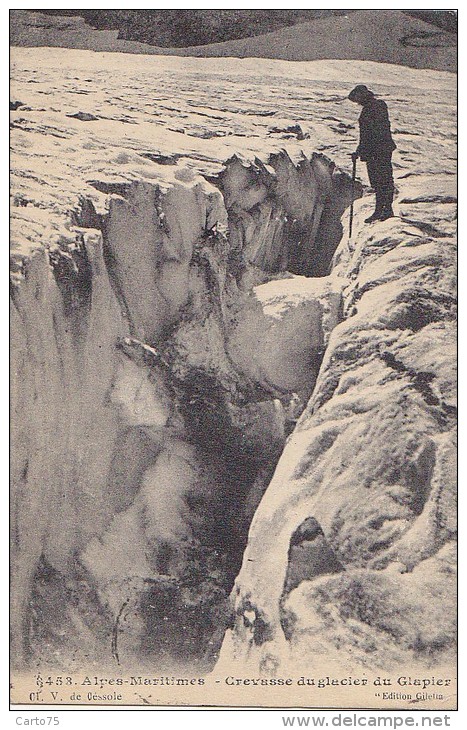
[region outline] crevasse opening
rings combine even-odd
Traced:
[[[40,249],[26,261],[13,286],[13,347],[19,381],[13,387],[12,425],[17,445],[13,474],[14,525],[13,626],[14,657],[19,665],[44,659],[66,666],[71,655],[79,665],[94,660],[129,667],[137,656],[166,669],[182,664],[207,671],[216,660],[224,633],[232,620],[229,595],[241,564],[249,526],[295,423],[311,394],[330,333],[342,317],[340,288],[328,274],[332,257],[343,232],[339,218],[350,202],[350,179],[319,154],[294,164],[284,152],[265,162],[248,163],[235,156],[216,179],[205,181],[186,172],[164,189],[145,181],[112,187],[95,180],[94,188],[109,195],[107,213],[98,213],[91,199],[84,197],[68,233],[47,253]]]

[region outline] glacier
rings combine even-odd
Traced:
[[[96,666],[189,666],[203,673],[238,664],[266,675],[294,665],[313,672],[325,658],[346,672],[357,666],[374,670],[407,664],[429,667],[451,661],[455,647],[455,426],[455,106],[448,94],[439,99],[439,90],[455,83],[452,74],[357,61],[296,63],[269,61],[124,57],[99,53],[99,72],[87,52],[56,49],[13,50],[11,307],[12,411],[11,538],[12,654],[15,665]],[[351,182],[346,170],[355,139],[351,105],[344,105],[345,91],[357,76],[388,97],[398,149],[395,160],[397,217],[369,227],[362,223],[372,205],[363,173],[355,188],[354,236],[347,240]]]

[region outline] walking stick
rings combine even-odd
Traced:
[[[354,197],[356,174],[356,166],[357,162],[356,158],[353,158],[352,178],[351,191],[351,202],[349,222],[349,245],[351,240],[352,234],[353,223],[354,205]]]

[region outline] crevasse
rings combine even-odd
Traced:
[[[183,170],[172,184],[163,187],[143,181],[108,190],[108,210],[100,214],[86,197],[63,235],[23,256],[12,279],[12,614],[13,657],[19,666],[39,658],[64,666],[71,655],[82,664],[95,659],[130,666],[135,657],[157,658],[160,667],[182,662],[209,669],[215,660],[231,613],[228,597],[241,562],[250,521],[272,475],[287,438],[312,391],[330,333],[342,317],[340,288],[326,275],[342,232],[340,217],[350,201],[350,182],[325,156],[315,155],[295,165],[284,152],[263,163],[248,164],[235,156],[218,178],[208,181]]]

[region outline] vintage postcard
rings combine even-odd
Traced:
[[[19,705],[271,707],[456,710],[457,585],[456,572],[456,379],[457,11],[343,10],[70,10],[10,11],[11,69],[11,702]]]

